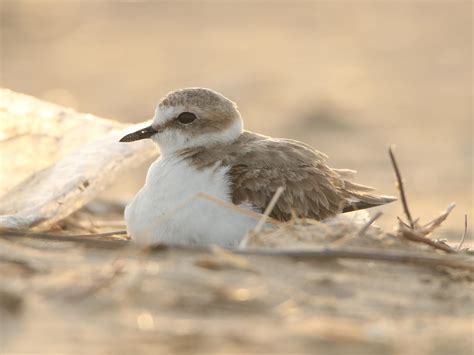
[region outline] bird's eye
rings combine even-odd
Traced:
[[[196,115],[190,112],[182,112],[177,118],[178,122],[182,123],[183,124],[188,124],[192,122],[197,119]]]

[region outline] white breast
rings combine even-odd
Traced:
[[[208,194],[230,203],[230,187],[226,177],[227,169],[216,166],[208,169],[198,170],[185,161],[171,157],[159,159],[151,165],[144,185],[125,210],[125,220],[129,235],[137,242],[141,244],[150,244],[161,242],[176,244],[185,244],[233,246],[237,245],[247,232],[256,225],[256,220],[242,215],[237,212],[196,196],[200,192]]]

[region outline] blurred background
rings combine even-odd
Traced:
[[[198,2],[38,1],[1,0],[1,86],[82,111],[125,122],[139,122],[150,118],[159,99],[171,90],[192,86],[210,87],[238,103],[247,129],[274,136],[282,136],[305,141],[329,155],[331,166],[358,170],[358,182],[376,187],[384,194],[396,194],[393,172],[387,154],[387,146],[397,144],[396,153],[405,179],[412,214],[426,221],[455,200],[457,207],[443,229],[457,240],[462,232],[464,214],[473,217],[472,5],[471,1],[400,1],[226,2],[214,1]],[[143,183],[147,167],[145,166],[105,194],[106,198],[129,199]],[[401,204],[391,204],[381,225],[394,226],[396,215],[401,215]]]

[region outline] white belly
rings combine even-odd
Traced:
[[[197,193],[204,193],[231,203],[229,184],[226,180],[226,168],[211,168],[203,170],[196,170],[185,161],[168,158],[158,160],[151,165],[144,186],[125,209],[125,220],[128,232],[134,241],[146,245],[161,242],[176,244],[188,244],[205,245],[214,244],[224,246],[236,246],[250,229],[254,228],[257,221],[250,217],[244,216],[233,210],[221,206],[208,200],[197,197]]]

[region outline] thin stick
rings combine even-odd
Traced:
[[[467,218],[467,214],[465,214],[464,217],[464,231],[460,242],[456,249],[459,250],[457,251],[461,250],[461,248],[466,238],[467,234],[467,229],[468,225]]]
[[[46,240],[51,241],[71,242],[75,242],[83,244],[87,246],[102,248],[111,249],[125,245],[129,245],[129,241],[124,239],[115,239],[103,240],[92,238],[90,236],[98,236],[96,235],[87,234],[83,235],[63,235],[44,233],[39,233],[24,231],[2,231],[0,234],[0,239],[15,240],[19,238],[30,238]],[[116,232],[110,232],[106,233],[98,233],[98,235],[104,235],[102,234],[112,235],[116,234]]]
[[[358,237],[362,237],[373,223],[384,214],[380,211],[378,211],[364,226],[360,229],[358,233],[357,232]]]
[[[254,219],[258,221],[262,218],[262,214],[253,211],[248,209],[243,208],[215,197],[211,195],[204,193],[197,193],[196,197],[208,200],[212,202],[225,208],[230,209],[242,215],[247,216]],[[272,218],[267,218],[269,219],[268,223],[278,225],[282,223]]]
[[[389,147],[389,153],[392,164],[396,175],[397,181],[397,186],[399,190],[402,203],[404,212],[409,222],[411,229],[415,229],[415,224],[413,221],[411,214],[409,210],[405,192],[402,177],[397,163],[393,152],[392,147]]]
[[[0,236],[9,235],[20,235],[33,237],[44,238],[44,239],[49,238],[55,239],[57,237],[77,238],[98,237],[104,237],[116,235],[126,235],[128,231],[124,230],[100,233],[80,234],[63,234],[65,235],[60,234],[39,232],[35,232],[24,230],[26,231],[18,230],[4,230],[0,232]]]
[[[453,268],[466,270],[474,272],[474,265],[469,257],[450,256],[446,255],[442,256],[425,252],[417,253],[413,252],[388,250],[376,248],[354,247],[339,247],[335,248],[327,247],[317,247],[309,249],[288,249],[262,248],[235,248],[225,249],[238,255],[251,256],[290,257],[290,258],[311,260],[315,261],[319,260],[323,261],[327,259],[346,259],[382,261],[396,263],[411,263],[416,265],[429,266],[444,266]],[[212,253],[212,247],[201,247],[182,245],[170,247],[170,250],[182,250],[192,252],[207,252]]]
[[[341,248],[333,249],[325,247],[317,250],[312,249],[296,250],[263,249],[261,248],[255,249],[235,250],[234,253],[249,255],[260,255],[271,256],[292,257],[300,259],[309,259],[313,260],[320,259],[344,258],[351,259],[360,259],[398,263],[410,263],[418,265],[431,266],[445,266],[453,268],[474,271],[474,263],[466,258],[461,258],[453,256],[448,257],[444,257],[432,255],[401,251],[389,251],[371,248]]]
[[[420,232],[426,235],[426,234],[430,234],[433,230],[437,228],[444,222],[451,212],[455,207],[455,203],[451,203],[447,208],[442,214],[431,221],[427,223],[420,228],[419,229]]]
[[[407,228],[410,228],[410,225],[409,225],[405,222],[398,216],[397,215],[397,220],[398,220],[400,224]]]
[[[381,261],[396,263],[411,263],[416,265],[429,266],[443,266],[471,271],[474,271],[474,265],[468,257],[428,255],[427,253],[417,253],[401,251],[389,251],[380,249],[368,248],[331,248],[326,247],[322,248],[298,250],[272,249],[267,248],[245,249],[229,249],[230,252],[242,255],[247,255],[279,257],[289,257],[299,259],[321,260],[342,258]],[[96,247],[107,248],[124,248],[128,246],[128,251],[141,250],[127,242],[121,241],[104,241],[85,239],[87,240],[71,240],[77,242],[86,242]],[[207,247],[185,246],[169,246],[164,250],[183,250],[196,253],[203,252],[211,252],[211,248]],[[156,250],[150,248],[149,252],[151,254],[163,251],[163,247]],[[25,235],[20,235],[14,238],[21,237],[29,237]],[[56,240],[62,241],[61,238]]]
[[[272,198],[266,208],[258,223],[252,232],[256,234],[260,232],[267,220],[269,216],[279,199],[281,195],[284,191],[284,187],[280,186],[281,187],[278,187]]]
[[[455,251],[454,249],[447,245],[446,244],[434,241],[418,233],[413,230],[405,228],[401,227],[403,228],[400,228],[400,233],[397,234],[400,235],[405,238],[412,241],[417,242],[423,243],[431,246],[437,249],[444,251],[448,253],[454,253]]]

